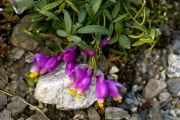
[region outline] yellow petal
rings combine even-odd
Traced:
[[[30,78],[35,78],[39,76],[39,73],[37,72],[30,72],[28,76]]]
[[[102,109],[104,109],[104,102],[99,102],[98,100],[98,106]]]
[[[113,100],[118,102],[121,103],[122,101],[122,99],[120,98],[113,98]]]
[[[77,90],[75,89],[70,89],[68,92],[68,94],[72,95],[72,94],[76,93]]]
[[[75,97],[79,99],[82,95],[82,93],[78,93],[75,95],[77,96]]]

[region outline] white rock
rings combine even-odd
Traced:
[[[165,102],[163,101],[169,100],[167,99],[171,96],[170,93],[166,92],[162,92],[161,94],[160,92],[159,99],[160,103]]]
[[[111,74],[119,72],[119,68],[118,70],[117,66],[112,66],[110,70],[109,71],[110,75]]]
[[[180,56],[178,55],[173,54],[169,54],[168,59],[168,63],[169,65],[167,69],[167,74],[169,78],[175,78],[180,77]]]
[[[49,104],[56,104],[57,109],[64,110],[71,110],[78,109],[87,108],[93,104],[96,100],[95,93],[94,94],[95,86],[95,78],[94,78],[91,86],[79,99],[74,96],[68,94],[68,91],[70,87],[70,80],[68,76],[66,75],[64,70],[65,66],[63,65],[61,65],[61,67],[53,73],[45,75],[41,77],[40,77],[35,90],[35,97],[38,101]]]

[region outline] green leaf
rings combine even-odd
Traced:
[[[138,46],[148,43],[148,44],[152,44],[156,41],[155,40],[147,38],[140,38],[137,42],[133,43],[132,47],[133,46]]]
[[[48,17],[52,18],[56,20],[59,20],[59,18],[54,14],[48,11],[44,10],[39,10],[40,13]]]
[[[69,34],[71,34],[72,25],[72,21],[68,11],[64,10],[63,9],[64,17],[64,21],[66,29],[66,32]]]
[[[81,23],[85,20],[87,13],[85,10],[86,9],[81,8],[83,9],[80,9],[80,12],[78,18],[78,22]]]
[[[31,78],[33,79],[28,78],[27,83],[29,86],[33,87],[38,81],[38,79],[36,78]]]
[[[77,36],[72,36],[71,38],[73,42],[78,43],[76,42],[81,42],[81,38]]]
[[[112,23],[110,23],[109,26],[110,35],[114,34],[113,33],[114,28],[114,24]]]
[[[118,36],[117,35],[115,36],[114,37],[110,39],[108,44],[110,45],[116,43],[118,40]]]
[[[17,10],[23,9],[26,8],[32,7],[34,3],[34,0],[19,0],[21,1],[16,1],[16,6]]]
[[[67,0],[66,2],[68,3],[75,12],[79,13],[79,10],[78,9],[71,1]]]
[[[122,32],[123,34],[124,28],[123,23],[122,22],[118,22],[116,23],[115,24],[115,33],[121,34]]]
[[[116,2],[116,4],[112,12],[112,17],[115,18],[118,14],[120,10],[120,5],[121,5],[119,0]]]
[[[74,43],[80,47],[80,48],[88,50],[92,50],[92,47],[88,45],[88,44],[83,41],[79,42],[76,42]]]
[[[104,13],[110,22],[111,20],[112,22],[112,17],[110,13],[109,14],[108,9],[107,11],[105,8]]]
[[[42,8],[42,10],[46,10],[47,11],[52,9],[60,5],[63,1],[64,0],[60,0],[56,1],[47,5],[46,6]]]
[[[114,18],[113,22],[118,22],[122,20],[128,16],[128,14],[122,14],[124,15],[119,15],[115,20]]]
[[[89,5],[89,4],[86,3],[85,6],[86,10],[88,14],[88,15],[92,21],[96,21],[96,18],[92,9]]]
[[[69,35],[65,32],[67,31],[61,30],[57,30],[57,35],[61,36],[62,37],[67,37]]]
[[[76,31],[79,33],[85,34],[94,33],[107,35],[111,35],[110,34],[109,30],[102,26],[94,25],[89,25],[82,27]]]
[[[125,35],[120,35],[119,38],[119,42],[122,47],[128,49],[132,48],[131,47],[130,39]]]
[[[128,37],[135,39],[143,37],[144,33],[142,32],[141,34],[137,35],[128,35]]]
[[[65,1],[64,3],[61,4],[59,8],[59,9],[54,12],[56,14],[60,14],[58,13],[62,12],[66,5]]]
[[[36,6],[39,10],[40,9],[47,5],[47,0],[38,0],[35,5],[35,8]]]
[[[102,0],[97,0],[93,3],[92,8],[93,11],[95,15],[96,13],[100,7],[100,6],[102,2]]]

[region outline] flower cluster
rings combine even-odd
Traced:
[[[95,92],[98,103],[101,109],[102,107],[103,109],[103,104],[106,97],[111,96],[116,101],[121,102],[122,98],[121,94],[119,92],[118,88],[122,88],[124,86],[123,85],[119,83],[112,80],[106,80],[103,73],[99,74],[93,73],[93,69],[89,66],[79,66],[75,64],[75,60],[77,48],[76,44],[70,48],[65,49],[62,53],[56,56],[53,56],[39,53],[34,56],[34,66],[31,68],[29,76],[31,78],[33,78],[43,74],[51,72],[57,68],[61,61],[63,59],[66,64],[65,71],[65,72],[70,79],[71,80],[70,84],[70,88],[68,92],[70,95],[75,94],[78,99],[84,92],[90,88],[92,81],[94,75],[96,78],[96,87]],[[89,56],[94,56],[94,51],[90,50],[82,50],[83,53]],[[103,46],[108,45],[109,37],[102,39],[100,43]]]

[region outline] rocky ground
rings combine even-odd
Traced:
[[[45,47],[52,43],[48,42],[53,39],[55,41],[60,39],[52,35],[49,41],[37,39],[32,38],[22,32],[23,29],[28,29],[30,23],[26,20],[22,19],[20,23],[15,26],[12,34],[11,39],[9,44],[11,45],[8,59],[0,61],[0,86],[1,90],[5,89],[12,92],[16,94],[16,96],[5,94],[2,92],[0,92],[0,120],[47,120],[44,116],[34,108],[23,101],[23,100],[38,108],[42,110],[50,120],[99,120],[104,119],[121,120],[180,120],[180,50],[180,31],[175,31],[169,34],[171,37],[171,44],[165,47],[162,47],[158,49],[154,49],[150,52],[145,50],[141,55],[136,55],[133,57],[137,60],[131,63],[135,66],[133,72],[134,73],[129,72],[129,76],[133,76],[128,82],[126,89],[122,89],[123,99],[123,103],[118,103],[112,102],[112,98],[108,98],[105,104],[105,111],[100,110],[97,105],[97,103],[92,104],[91,107],[77,110],[66,110],[68,111],[57,110],[55,105],[42,104],[37,101],[34,96],[34,87],[28,86],[26,76],[31,66],[32,62],[32,55],[40,51],[43,52],[49,52],[49,50]],[[109,77],[121,78],[121,73],[122,68],[128,67],[123,65],[119,66],[112,65],[111,69],[106,61],[106,59],[103,55],[99,64],[103,63],[105,64],[100,65],[100,69],[105,70],[109,69]],[[64,101],[64,97],[60,99]],[[84,105],[86,107],[90,105]],[[68,104],[66,106],[68,109]],[[42,46],[45,44],[46,46]],[[50,75],[46,75],[49,77]]]

